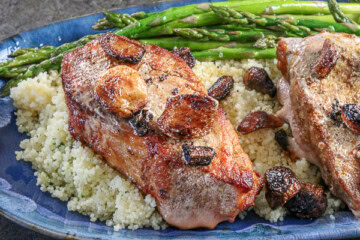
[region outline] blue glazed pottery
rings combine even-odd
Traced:
[[[30,164],[15,159],[15,151],[19,150],[19,142],[27,136],[18,133],[15,121],[14,110],[11,99],[7,97],[0,100],[0,213],[6,217],[24,226],[57,238],[76,239],[145,239],[284,239],[288,240],[295,239],[327,239],[352,238],[360,236],[360,220],[356,218],[348,211],[337,212],[334,220],[327,216],[314,220],[303,220],[287,217],[282,222],[272,223],[261,218],[250,212],[244,220],[236,219],[235,223],[223,223],[213,230],[200,229],[183,231],[174,228],[158,231],[150,229],[128,230],[113,231],[112,227],[108,227],[102,222],[91,223],[88,217],[67,210],[66,203],[52,197],[47,193],[42,192],[36,185],[36,178]],[[17,48],[30,47],[38,47],[44,45],[52,45],[56,46],[76,40],[85,35],[99,33],[91,30],[91,25],[101,18],[103,14],[95,14],[79,18],[68,20],[16,35],[0,43],[0,61],[7,59],[8,54]],[[205,0],[196,0],[194,1],[182,1],[161,3],[149,6],[140,6],[119,10],[119,12],[131,13],[141,11],[153,12],[187,4],[205,2]],[[5,83],[0,79],[0,87]]]

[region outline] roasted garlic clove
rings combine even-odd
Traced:
[[[283,125],[283,121],[281,119],[274,115],[261,111],[256,111],[258,112],[249,113],[242,121],[238,126],[237,129],[240,133],[244,135],[265,128],[277,128],[282,126]]]
[[[355,104],[344,104],[341,110],[341,117],[346,126],[355,133],[358,134],[360,134],[360,111],[359,107]]]
[[[191,51],[190,48],[186,47],[183,47],[179,48],[175,47],[172,52],[174,55],[178,56],[184,60],[187,65],[191,68],[193,68],[195,66],[196,60]]]
[[[134,40],[131,40],[123,36],[121,36],[111,33],[106,33],[101,37],[100,44],[101,46],[107,54],[121,61],[129,63],[135,64],[140,62],[145,52],[145,47],[140,43]]]
[[[319,185],[310,183],[301,183],[301,190],[291,199],[284,205],[290,213],[295,216],[301,218],[317,218],[323,215],[326,210],[327,206],[327,198],[323,188]]]
[[[243,77],[243,81],[245,86],[249,89],[265,94],[267,94],[271,97],[275,97],[276,93],[276,88],[274,84],[270,78],[267,73],[263,68],[256,67],[252,67],[248,69]]]
[[[208,92],[209,96],[210,96],[218,100],[221,100],[225,98],[230,92],[234,85],[234,81],[232,77],[224,75],[225,76],[220,77],[209,89]]]
[[[201,166],[208,165],[212,162],[211,161],[215,156],[215,152],[213,148],[204,146],[202,146],[182,145],[182,149],[184,153],[184,158],[187,164],[194,166]]]
[[[144,80],[137,71],[125,65],[121,65],[109,69],[97,79],[94,86],[94,90],[97,97],[101,104],[106,107],[115,114],[123,118],[131,117],[134,112],[138,112],[140,110],[146,105],[148,96],[147,91],[146,85]]]
[[[207,135],[212,127],[217,110],[218,102],[212,98],[208,96],[193,94],[183,94],[168,98],[165,109],[157,122],[161,131],[170,137],[181,139],[188,139],[200,137]]]
[[[282,206],[290,199],[301,190],[301,183],[297,180],[296,176],[291,169],[281,166],[277,166],[279,167],[274,167],[266,171],[264,176],[265,180],[265,197],[269,205],[273,209],[275,209]]]

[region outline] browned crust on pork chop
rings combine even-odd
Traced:
[[[360,142],[360,135],[347,127],[340,117],[336,118],[337,113],[341,115],[341,106],[348,104],[360,104],[360,72],[358,67],[360,63],[360,38],[353,35],[341,33],[329,33],[325,32],[302,39],[298,38],[289,38],[281,40],[277,51],[278,57],[278,67],[282,71],[284,79],[280,81],[279,95],[285,107],[277,114],[290,123],[297,148],[300,156],[319,166],[323,178],[333,194],[345,201],[356,216],[360,217],[360,161],[358,149]],[[338,107],[340,112],[334,112]],[[288,99],[283,97],[288,95]]]
[[[82,47],[64,55],[62,66],[62,78],[69,114],[69,129],[72,136],[88,146],[103,157],[108,164],[129,178],[146,194],[150,194],[155,198],[159,212],[168,223],[183,229],[201,227],[214,228],[219,222],[227,220],[233,221],[237,214],[251,205],[262,184],[262,178],[253,171],[251,162],[240,146],[238,136],[223,110],[218,105],[216,100],[208,96],[204,86],[182,59],[163,49],[156,46],[144,45],[145,51],[138,64],[130,63],[108,54],[109,49],[104,49],[100,43],[103,38],[110,38],[108,33]],[[113,73],[111,69],[120,65],[134,69],[146,83],[146,104],[129,105],[128,111],[123,111],[123,106],[109,100],[108,96],[123,99],[122,92],[110,92],[127,86],[114,84],[109,87],[102,85],[110,80],[102,77]],[[183,145],[203,146],[212,148],[216,154],[208,166],[195,166],[188,164],[184,158]],[[168,133],[159,124],[164,112],[169,112],[178,118],[166,118],[166,124],[174,129],[188,127],[201,129],[200,134],[186,131],[182,132],[185,136],[179,138]],[[127,46],[128,38],[112,35],[110,45]],[[186,115],[186,111],[192,109],[201,112],[210,124],[198,120],[199,114]],[[177,98],[188,99],[177,107],[166,103]],[[94,90],[98,83],[105,90],[96,95]],[[123,78],[121,69],[118,81],[126,81],[133,78]],[[112,110],[109,101],[117,107],[116,111]],[[206,101],[212,102],[210,110]],[[190,121],[183,121],[184,116]],[[132,109],[136,110],[129,116]],[[116,51],[122,50],[117,47]],[[139,77],[135,76],[138,82]]]

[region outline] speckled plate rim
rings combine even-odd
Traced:
[[[5,211],[0,209],[0,215],[13,222],[18,224],[23,227],[27,228],[27,229],[35,231],[39,233],[45,234],[47,236],[58,239],[62,239],[81,240],[92,240],[94,239],[79,237],[75,236],[68,234],[69,235],[59,232],[45,228],[41,226],[17,217]]]
[[[324,217],[310,222],[309,224],[300,226],[296,224],[276,225],[264,222],[256,223],[248,227],[238,230],[234,229],[230,230],[217,229],[209,231],[196,230],[182,231],[174,229],[169,231],[154,231],[150,229],[145,229],[133,231],[131,230],[125,230],[118,232],[109,231],[107,236],[102,233],[86,233],[74,231],[71,227],[76,226],[73,221],[69,226],[65,224],[65,228],[57,227],[53,225],[41,214],[37,211],[49,211],[38,205],[36,210],[29,214],[4,209],[0,205],[0,214],[9,219],[25,227],[39,232],[52,237],[64,239],[79,239],[83,240],[94,239],[126,239],[130,238],[147,239],[169,238],[174,239],[237,239],[241,237],[243,239],[327,239],[352,238],[360,236],[360,222],[352,216],[351,212],[339,212],[335,214],[338,220],[333,222],[329,217]],[[169,2],[157,1],[156,3],[139,6],[132,6],[117,10],[123,12],[136,12],[140,8],[145,10],[149,7],[158,6],[157,11],[174,6],[179,6],[187,4],[206,2],[206,0],[197,0],[193,1],[181,1]],[[95,13],[54,23],[46,26],[15,35],[0,42],[0,44],[6,41],[14,41],[15,38],[20,37],[25,34],[30,34],[37,30],[68,22],[69,21],[79,20],[96,15],[100,18],[101,14]],[[222,224],[225,229],[230,229],[232,225],[229,223]],[[31,214],[38,214],[38,221],[34,221]],[[135,232],[143,232],[140,235],[130,234]],[[0,197],[4,197],[3,193],[0,188]],[[88,223],[91,225],[97,226],[97,224]],[[93,230],[90,225],[88,229]]]

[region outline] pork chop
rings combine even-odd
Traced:
[[[204,86],[182,59],[163,49],[156,46],[144,45],[124,37],[109,33],[103,35],[82,47],[64,55],[62,63],[62,78],[66,101],[69,111],[69,129],[72,136],[101,155],[108,164],[132,180],[143,193],[150,194],[155,198],[159,212],[169,224],[184,229],[200,227],[213,228],[220,222],[226,220],[233,221],[237,214],[252,205],[255,197],[262,185],[262,179],[252,168],[252,163],[242,149],[234,129],[223,110],[218,105],[217,100],[209,97]]]
[[[303,157],[320,168],[323,179],[333,194],[343,200],[357,217],[360,217],[360,133],[352,129],[342,115],[343,110],[355,118],[348,120],[356,125],[360,123],[360,115],[350,111],[360,105],[360,37],[343,33],[330,33],[324,32],[319,34],[303,38],[287,38],[279,41],[277,50],[278,66],[284,77],[278,82],[278,98],[284,106],[277,115],[290,123],[294,139],[291,140],[294,149],[299,157]]]

